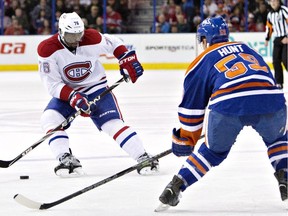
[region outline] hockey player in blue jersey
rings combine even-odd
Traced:
[[[287,202],[287,175],[288,151],[286,124],[287,117],[284,94],[276,87],[274,78],[268,66],[260,55],[243,43],[228,41],[229,31],[225,21],[222,17],[206,18],[199,26],[197,33],[197,40],[203,46],[204,50],[189,66],[185,75],[183,97],[178,109],[179,120],[181,125],[180,129],[173,129],[172,144],[172,151],[177,156],[189,156],[178,173],[166,187],[159,198],[161,204],[156,210],[160,211],[172,206],[176,206],[179,202],[180,193],[199,180],[213,167],[218,165],[225,160],[238,135],[244,126],[250,126],[257,131],[262,138],[266,146],[269,159],[275,171],[274,175],[278,182],[282,200]],[[205,126],[205,141],[199,147],[198,152],[193,152],[194,147],[200,137],[206,108],[210,110],[204,118],[208,120]]]

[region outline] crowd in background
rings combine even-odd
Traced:
[[[225,18],[226,22],[227,22],[231,32],[243,32],[247,31],[252,32],[261,32],[265,31],[266,20],[270,7],[267,0],[249,0],[247,25],[246,27],[245,6],[245,0],[205,0],[203,7],[204,18],[211,17],[219,15]],[[156,32],[162,33],[175,32],[196,32],[197,27],[201,21],[200,5],[200,1],[186,0],[168,0],[162,7],[160,12],[157,17],[157,25]]]
[[[52,10],[50,0],[5,0],[4,27],[4,35],[24,35],[33,34],[44,35],[52,33]],[[244,11],[245,6],[244,4],[245,0],[205,0],[203,8],[204,17],[220,15],[225,18],[229,26],[231,32],[242,32],[246,31],[255,32],[261,32],[265,31],[265,26],[268,12],[271,8],[266,0],[249,0],[248,11],[247,29]],[[200,1],[188,0],[168,0],[163,2],[157,11],[157,15],[155,19],[156,28],[153,32],[160,33],[196,32],[196,29],[201,20],[200,5]],[[54,29],[58,29],[58,21],[61,14],[65,12],[77,12],[83,19],[86,28],[94,28],[103,33],[103,9],[102,0],[56,0],[56,7]],[[106,13],[106,33],[129,33],[127,26],[132,25],[137,25],[131,18],[131,13],[135,7],[135,1],[129,0],[107,0]]]

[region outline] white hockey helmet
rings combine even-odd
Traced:
[[[67,43],[70,44],[79,43],[81,40],[83,36],[84,32],[84,24],[82,20],[79,15],[75,12],[71,12],[73,13],[64,13],[60,16],[59,21],[59,34],[62,40]]]

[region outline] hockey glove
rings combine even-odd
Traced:
[[[134,50],[130,51],[128,51],[123,54],[124,55],[119,58],[120,71],[121,75],[125,77],[123,78],[130,78],[133,84],[134,83],[135,83],[139,76],[140,77],[143,73],[143,68],[139,61],[138,60],[136,54]]]
[[[71,106],[77,110],[79,110],[79,108],[84,115],[82,116],[89,116],[90,112],[90,107],[87,96],[85,94],[77,92],[74,92],[70,97],[69,102]]]
[[[172,134],[173,132],[172,139],[172,152],[177,156],[188,156],[193,152],[194,148],[195,147],[191,145],[191,143],[188,138],[181,137],[180,134],[180,129],[176,130],[176,128],[174,128]]]

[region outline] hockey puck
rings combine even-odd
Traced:
[[[19,177],[21,178],[19,179],[24,180],[29,179],[29,176],[25,175]]]

